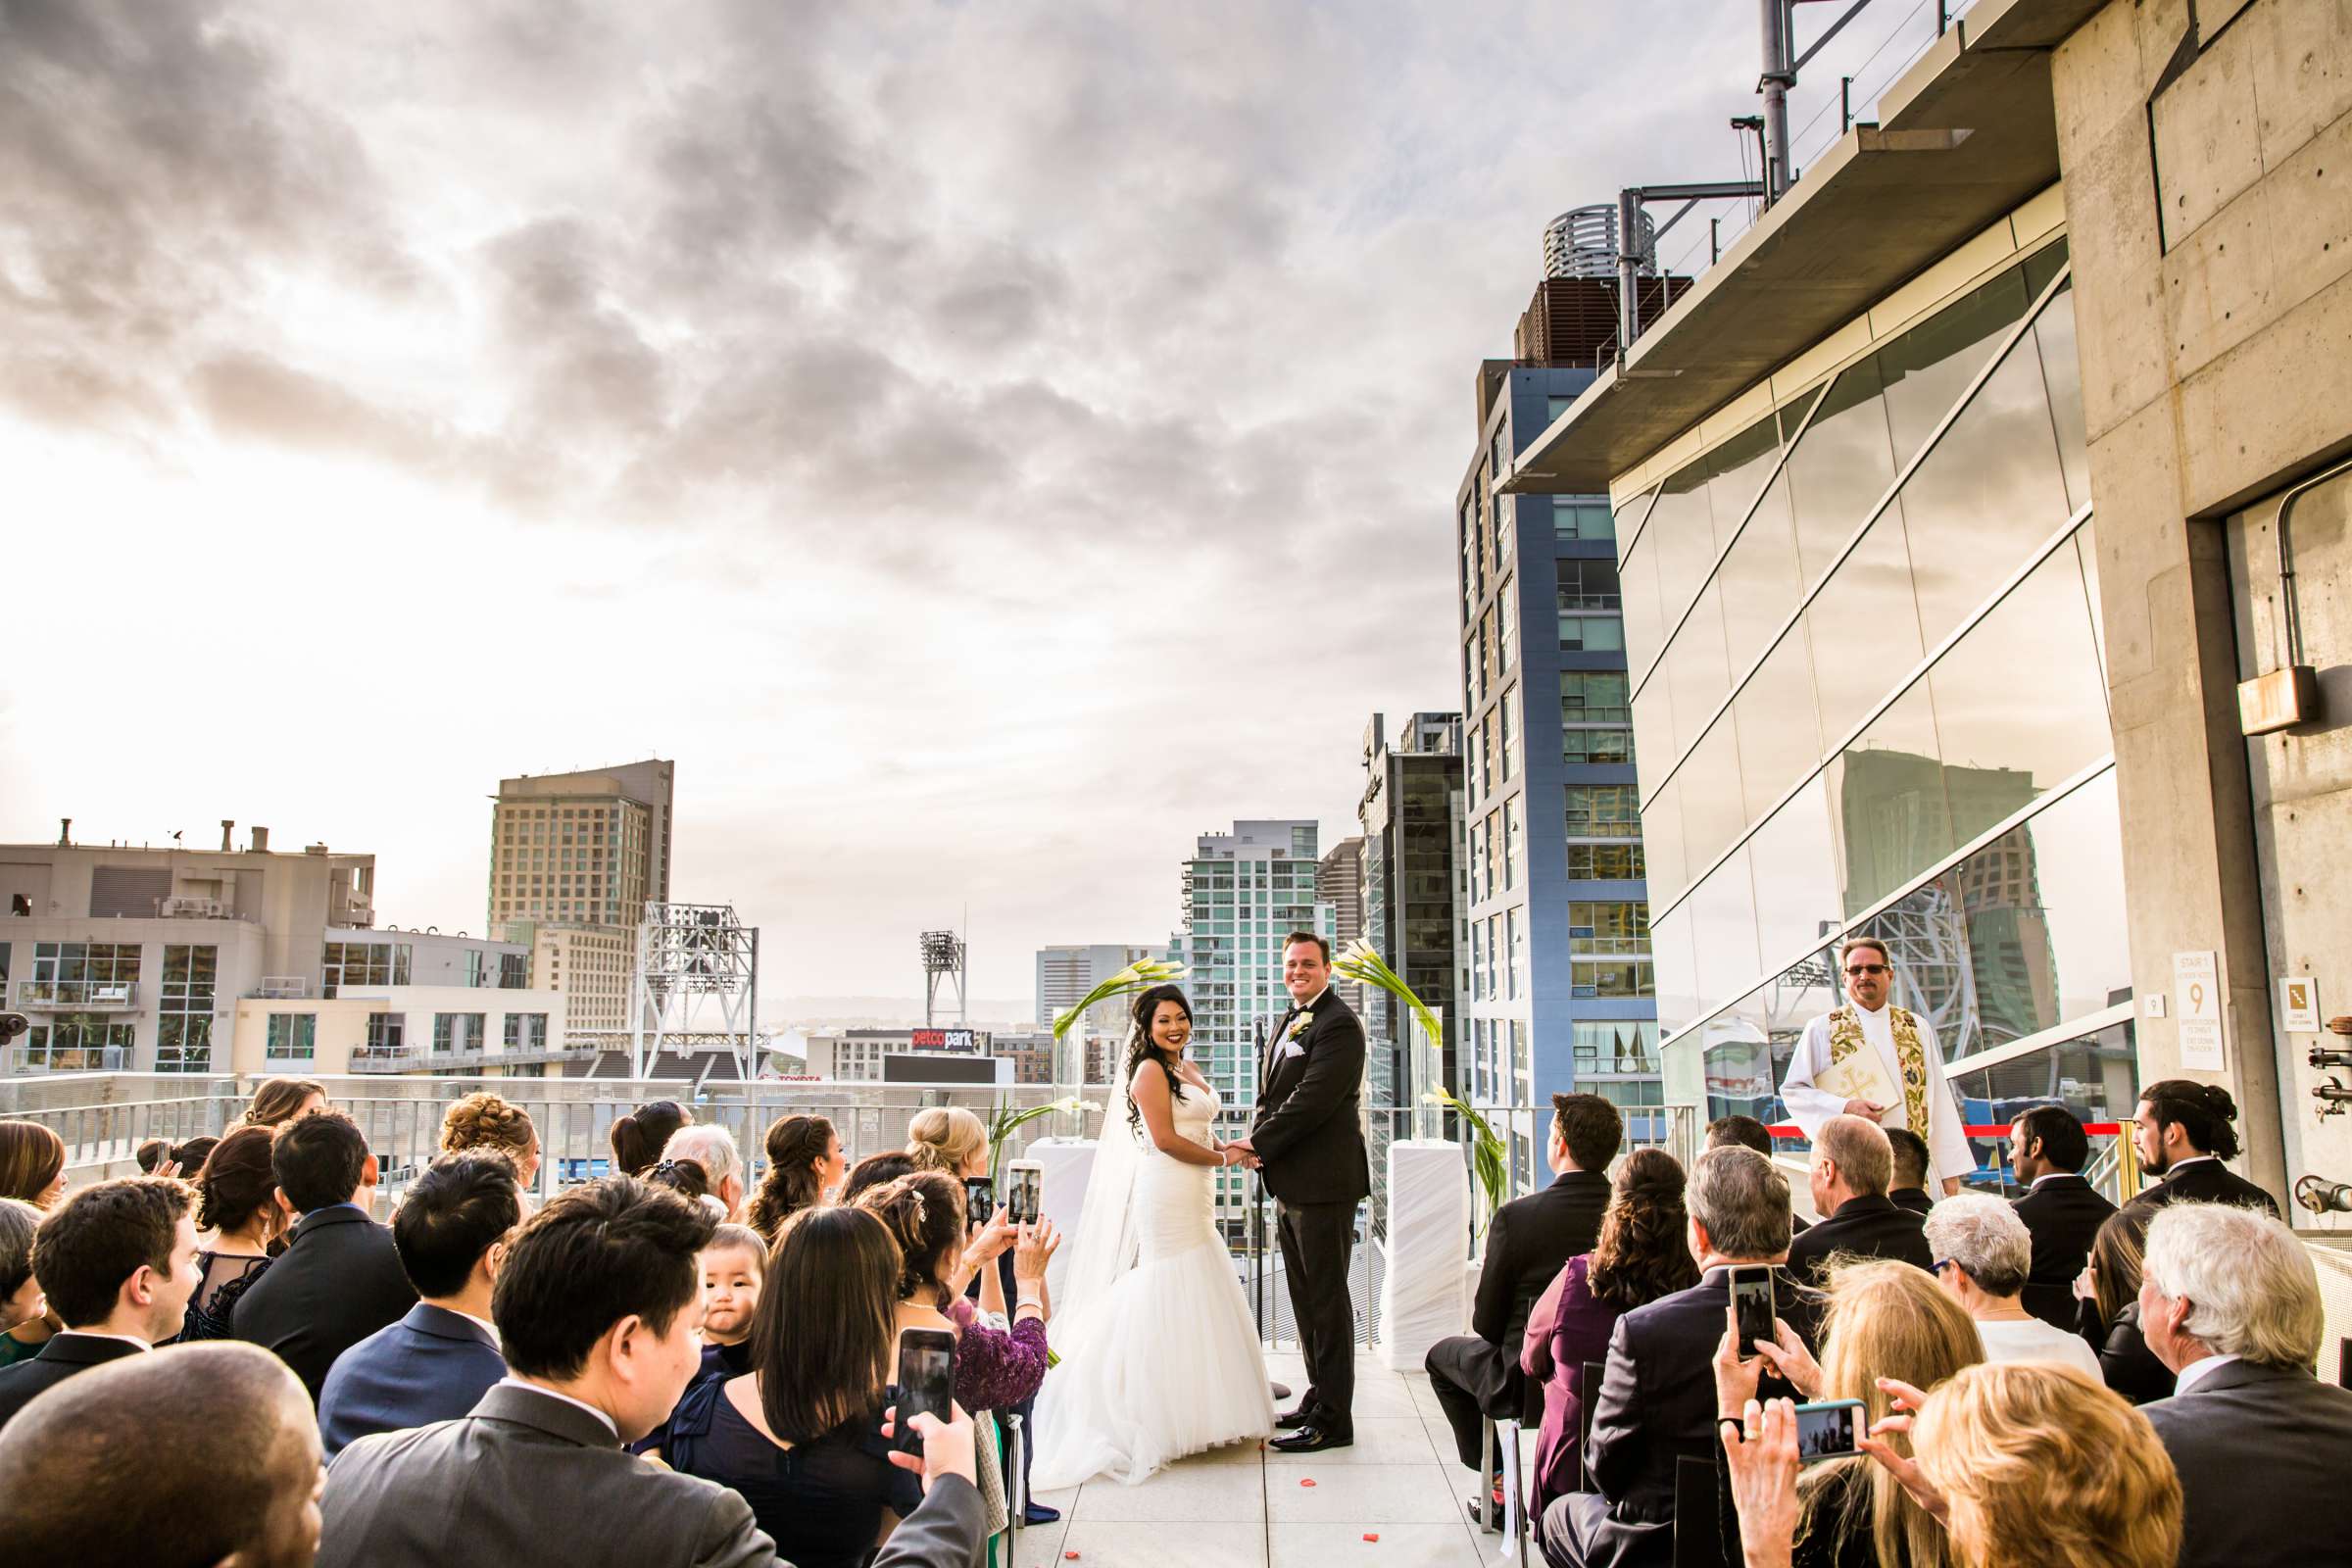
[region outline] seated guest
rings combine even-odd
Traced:
[[[344,1450],[330,1473],[323,1499],[322,1568],[421,1568],[560,1561],[567,1568],[684,1568],[688,1565],[762,1566],[775,1561],[773,1546],[737,1492],[641,1460],[623,1449],[672,1410],[698,1365],[699,1255],[715,1228],[707,1208],[628,1178],[611,1178],[568,1191],[549,1202],[515,1234],[497,1278],[492,1309],[512,1373],[462,1419],[361,1439]],[[926,1414],[913,1419],[924,1440],[925,1499],[885,1547],[873,1568],[969,1568],[982,1544],[982,1503],[973,1483],[969,1419],[942,1425]],[[911,1469],[914,1457],[899,1453],[891,1461]]]
[[[1431,1388],[1453,1433],[1459,1462],[1475,1473],[1483,1472],[1484,1417],[1519,1422],[1529,1396],[1520,1361],[1530,1310],[1571,1258],[1592,1250],[1612,1192],[1606,1170],[1622,1140],[1623,1120],[1614,1102],[1593,1094],[1557,1094],[1545,1157],[1556,1178],[1547,1188],[1501,1205],[1492,1220],[1471,1317],[1471,1334],[1440,1339],[1424,1356]],[[1502,1478],[1498,1469],[1482,1477],[1486,1490],[1499,1497]],[[1298,1424],[1309,1411],[1278,1421],[1282,1425]]]
[[[1965,1367],[1929,1395],[1907,1383],[1886,1379],[1901,1410],[1916,1457],[1905,1457],[1882,1435],[1861,1444],[1950,1535],[1949,1561],[1977,1568],[2173,1568],[2181,1542],[2181,1489],[2146,1419],[2110,1393],[2085,1383],[2074,1372],[2048,1364],[2003,1363]],[[1721,1440],[1732,1474],[1744,1568],[1788,1568],[1800,1512],[1797,1484],[1800,1467],[1794,1407],[1783,1399],[1764,1405],[1750,1399],[1740,1420],[1723,1423]],[[1904,1559],[1880,1556],[1859,1560],[1891,1565]]]
[[[2042,1360],[2075,1367],[2095,1383],[2101,1379],[2098,1359],[2078,1335],[2046,1324],[2026,1310],[2020,1298],[2030,1268],[2033,1244],[2023,1222],[2008,1203],[1987,1194],[1964,1194],[1942,1200],[1930,1211],[1925,1227],[1938,1280],[1975,1322],[1987,1361]]]
[[[390,1228],[400,1266],[418,1299],[402,1318],[360,1341],[336,1357],[323,1383],[318,1412],[321,1441],[329,1461],[358,1437],[463,1417],[507,1372],[492,1320],[492,1296],[506,1239],[522,1218],[515,1169],[504,1154],[476,1152],[442,1156],[408,1188]]]
[[[691,1160],[700,1165],[706,1176],[708,1192],[725,1207],[722,1223],[741,1221],[746,1194],[745,1172],[742,1156],[731,1132],[719,1125],[698,1124],[682,1128],[671,1136],[662,1152],[664,1160]]]
[[[2149,1347],[2177,1376],[2177,1393],[2143,1407],[2178,1470],[2184,1497],[2183,1568],[2237,1568],[2352,1562],[2352,1509],[2324,1502],[2352,1471],[2352,1392],[2321,1381],[2312,1373],[2324,1340],[2325,1313],[2314,1262],[2304,1245],[2277,1219],[2238,1205],[2177,1203],[2160,1209],[2148,1227],[2140,1296],[2141,1319]],[[2262,1506],[2259,1498],[2309,1506]]]
[[[183,1564],[246,1568],[310,1568],[318,1545],[320,1458],[309,1402],[298,1382],[277,1359],[250,1346],[214,1344],[129,1357],[90,1371],[38,1401],[0,1434],[0,1540],[11,1562],[25,1564]]]
[[[1763,1122],[1752,1116],[1735,1113],[1718,1118],[1706,1127],[1705,1149],[1731,1146],[1748,1148],[1772,1161],[1775,1152],[1772,1135]],[[1792,1234],[1800,1234],[1810,1227],[1810,1221],[1792,1213]]]
[[[2029,1188],[2013,1204],[2034,1242],[2032,1269],[2022,1299],[2028,1311],[2051,1326],[2072,1330],[2077,1320],[2071,1285],[2085,1265],[2096,1230],[2117,1209],[2079,1174],[2088,1159],[2089,1146],[2081,1122],[2064,1106],[2044,1104],[2021,1112],[2010,1126],[2010,1147],[2017,1179]]]
[[[1530,1513],[1540,1518],[1551,1500],[1580,1489],[1582,1401],[1592,1392],[1583,1388],[1585,1363],[1604,1361],[1615,1321],[1625,1312],[1698,1283],[1698,1272],[1687,1244],[1683,1166],[1662,1149],[1644,1148],[1631,1152],[1619,1167],[1594,1248],[1569,1259],[1529,1312],[1520,1359],[1523,1374],[1544,1385],[1543,1422],[1537,1446]]]
[[[1886,1128],[1892,1155],[1892,1173],[1888,1197],[1897,1206],[1924,1218],[1936,1201],[1925,1189],[1931,1156],[1925,1140],[1907,1128]]]
[[[1783,1267],[1790,1245],[1788,1182],[1766,1158],[1742,1147],[1706,1150],[1693,1164],[1686,1192],[1688,1248],[1701,1272],[1701,1283],[1622,1314],[1614,1325],[1592,1426],[1588,1467],[1599,1491],[1563,1495],[1550,1504],[1543,1520],[1544,1555],[1556,1568],[1664,1568],[1672,1561],[1676,1461],[1685,1456],[1711,1458],[1716,1443],[1712,1359],[1726,1324],[1733,1266],[1771,1266],[1777,1307],[1809,1341],[1814,1317],[1799,1301],[1797,1281]],[[1776,1373],[1762,1380],[1766,1395],[1789,1391]]]
[[[1975,1324],[1935,1279],[1905,1263],[1875,1260],[1850,1263],[1831,1271],[1818,1363],[1784,1320],[1776,1324],[1776,1339],[1745,1359],[1737,1355],[1728,1324],[1714,1359],[1718,1411],[1727,1416],[1743,1409],[1765,1368],[1776,1368],[1805,1400],[1860,1400],[1865,1431],[1893,1412],[1882,1378],[1929,1389],[1985,1358]],[[1946,1533],[1886,1469],[1859,1456],[1807,1465],[1798,1487],[1792,1561],[1803,1568],[1945,1568],[1952,1560]],[[1737,1550],[1739,1525],[1730,1491],[1730,1471],[1718,1453],[1719,1529],[1727,1554]],[[1897,1432],[1886,1439],[1897,1454],[1909,1455],[1909,1442]]]
[[[2134,1405],[2170,1396],[2174,1389],[2174,1374],[2150,1351],[2140,1329],[2140,1293],[2143,1216],[2150,1211],[2128,1207],[2109,1216],[2094,1237],[2088,1263],[2074,1285],[2078,1309],[2078,1334],[2096,1354],[2105,1385]]]
[[[273,1350],[292,1367],[316,1400],[334,1360],[346,1349],[405,1314],[417,1298],[403,1270],[391,1233],[374,1222],[365,1204],[372,1200],[377,1166],[357,1124],[340,1111],[317,1111],[282,1124],[270,1151],[280,1207],[296,1216],[285,1250],[236,1301],[228,1319],[230,1336]]]
[[[1008,1332],[987,1327],[962,1292],[976,1270],[985,1278],[1001,1242],[967,1248],[966,1197],[959,1183],[937,1171],[919,1171],[862,1195],[858,1205],[880,1217],[903,1252],[897,1318],[899,1328],[946,1329],[957,1335],[956,1400],[973,1412],[1016,1405],[1036,1393],[1048,1366],[1046,1263],[1059,1244],[1049,1221],[1019,1230],[1014,1261],[1018,1298]]]
[[[40,1319],[46,1310],[45,1298],[31,1268],[32,1242],[42,1213],[26,1201],[0,1198],[0,1368],[37,1353],[37,1346],[24,1348],[22,1354],[8,1353],[19,1345],[8,1333],[21,1325]]]
[[[869,1154],[856,1162],[845,1177],[838,1201],[845,1205],[856,1203],[867,1192],[915,1172],[914,1162],[902,1149]]]
[[[609,1132],[615,1174],[640,1176],[660,1161],[662,1151],[678,1128],[693,1122],[692,1112],[675,1101],[655,1101],[615,1119]]]
[[[789,1115],[778,1118],[767,1127],[762,1146],[769,1166],[749,1207],[745,1222],[771,1242],[785,1221],[798,1211],[821,1201],[842,1187],[849,1173],[841,1139],[827,1118],[813,1115]]]
[[[541,1145],[528,1112],[489,1092],[477,1092],[454,1102],[445,1112],[438,1146],[445,1155],[478,1151],[499,1154],[511,1164],[519,1188],[527,1194],[536,1183],[542,1162]]]
[[[1832,1254],[1888,1258],[1928,1269],[1934,1262],[1920,1216],[1897,1207],[1886,1196],[1891,1175],[1891,1146],[1884,1128],[1859,1116],[1839,1114],[1825,1121],[1811,1151],[1810,1193],[1822,1219],[1793,1241],[1788,1261],[1790,1271],[1809,1284],[1819,1284]]]
[[[257,1087],[240,1125],[276,1128],[328,1107],[325,1087],[315,1081],[285,1077],[266,1079]]]
[[[229,1338],[229,1322],[235,1303],[272,1263],[271,1250],[285,1233],[289,1217],[278,1201],[272,1152],[276,1131],[266,1126],[241,1126],[222,1139],[194,1177],[194,1223],[209,1242],[196,1255],[202,1278],[190,1298],[180,1338],[183,1343]]]
[[[32,1267],[40,1288],[65,1329],[47,1340],[38,1355],[0,1371],[0,1427],[39,1394],[93,1366],[145,1351],[177,1333],[196,1278],[196,1238],[185,1186],[171,1178],[133,1177],[98,1183],[75,1194],[43,1220],[34,1238]]]
[[[0,1197],[26,1201],[45,1212],[55,1207],[65,1192],[66,1146],[58,1133],[43,1124],[19,1120],[0,1120]]]
[[[2233,1124],[2238,1114],[2230,1094],[2221,1086],[2174,1078],[2153,1083],[2141,1091],[2135,1110],[2133,1138],[2144,1174],[2165,1179],[2137,1195],[2128,1206],[2147,1210],[2180,1200],[2222,1202],[2259,1208],[2278,1218],[2278,1204],[2268,1192],[2226,1169],[2222,1162],[2238,1156],[2239,1143]]]
[[[882,1222],[867,1210],[819,1206],[789,1220],[773,1250],[774,1283],[754,1317],[757,1371],[688,1389],[659,1454],[672,1469],[731,1488],[749,1501],[758,1526],[774,1538],[780,1557],[799,1568],[858,1568],[881,1537],[885,1509],[902,1516],[913,1510],[918,1494],[909,1476],[888,1463],[889,1445],[879,1437],[886,1386],[895,1361],[899,1250]]]

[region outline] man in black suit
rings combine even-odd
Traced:
[[[716,1227],[708,1207],[625,1176],[573,1189],[550,1202],[514,1237],[500,1270],[492,1308],[512,1372],[462,1418],[361,1438],[344,1449],[327,1475],[319,1568],[446,1568],[549,1562],[587,1568],[778,1568],[774,1543],[735,1490],[638,1458],[625,1448],[667,1417],[701,1363],[700,1253]],[[892,1463],[923,1474],[926,1495],[877,1554],[872,1568],[968,1568],[984,1550],[987,1512],[974,1483],[973,1424],[959,1409],[951,1423],[926,1413],[913,1417],[922,1454],[891,1453]]]
[[[1771,1161],[1775,1153],[1773,1138],[1765,1124],[1756,1117],[1733,1112],[1710,1122],[1705,1131],[1705,1149],[1732,1146],[1749,1148]],[[1811,1222],[1791,1212],[1792,1235],[1800,1235],[1809,1228]]]
[[[290,1233],[288,1249],[234,1304],[229,1336],[271,1349],[291,1366],[316,1402],[334,1361],[344,1350],[403,1316],[418,1298],[402,1269],[390,1231],[374,1222],[366,1205],[373,1196],[376,1164],[356,1122],[342,1112],[325,1110],[287,1123],[277,1135],[270,1153],[280,1205],[301,1217]]]
[[[1546,1154],[1556,1179],[1544,1190],[1502,1205],[1490,1226],[1469,1334],[1441,1340],[1428,1350],[1424,1364],[1454,1436],[1461,1464],[1475,1472],[1482,1468],[1483,1415],[1512,1421],[1521,1420],[1529,1388],[1520,1370],[1521,1346],[1532,1306],[1571,1257],[1593,1249],[1612,1190],[1606,1169],[1621,1144],[1624,1123],[1616,1106],[1602,1096],[1588,1094],[1553,1095],[1554,1114]],[[1543,1409],[1540,1385],[1535,1391],[1536,1411]],[[1490,1490],[1498,1483],[1498,1475],[1489,1475]]]
[[[2139,1304],[2145,1343],[2177,1377],[2175,1396],[2140,1406],[2172,1458],[2184,1494],[2181,1568],[2266,1568],[2352,1562],[2352,1509],[2328,1504],[2352,1471],[2352,1392],[2320,1382],[2311,1372],[2325,1335],[2325,1313],[2314,1263],[2303,1245],[2277,1219],[2240,1205],[2181,1202],[2159,1207],[2147,1231]]]
[[[34,1239],[33,1275],[66,1329],[48,1340],[37,1356],[0,1371],[0,1427],[33,1398],[66,1379],[103,1363],[141,1353],[179,1333],[188,1299],[201,1277],[188,1188],[173,1179],[140,1177],[102,1182],[74,1195],[40,1224]]]
[[[35,1402],[0,1435],[0,1543],[10,1563],[90,1565],[119,1562],[230,1564],[238,1568],[311,1568],[318,1544],[319,1448],[309,1399],[283,1362],[252,1346],[219,1342],[169,1348],[160,1354],[131,1354],[80,1376]]]
[[[2077,1307],[2072,1286],[2084,1267],[2097,1230],[2117,1209],[2079,1174],[2088,1158],[2088,1143],[2081,1122],[2063,1106],[2044,1103],[2020,1112],[2010,1127],[2012,1161],[2018,1178],[2029,1190],[2014,1201],[2014,1208],[2027,1227],[2033,1243],[2031,1273],[2021,1298],[2026,1309],[2047,1324],[2070,1331],[2077,1327]]]
[[[478,1152],[443,1156],[407,1190],[391,1229],[401,1267],[420,1298],[404,1317],[357,1343],[337,1356],[325,1380],[318,1411],[321,1442],[329,1461],[357,1438],[466,1415],[507,1372],[491,1318],[493,1291],[506,1238],[521,1219],[519,1193],[513,1166],[501,1155]]]
[[[2226,1169],[2222,1161],[2236,1158],[2240,1148],[2233,1124],[2238,1115],[2232,1098],[2224,1087],[2190,1080],[2161,1080],[2142,1089],[2135,1109],[2133,1137],[2143,1173],[2165,1179],[2139,1193],[2128,1206],[2140,1210],[2143,1221],[2154,1209],[2178,1200],[2228,1203],[2258,1208],[2277,1218],[2279,1214],[2278,1203],[2269,1192]]]
[[[1925,1218],[1936,1201],[1925,1189],[1931,1156],[1925,1140],[1907,1128],[1885,1128],[1890,1145],[1892,1168],[1888,1198],[1898,1207]]]
[[[1702,1271],[1701,1283],[1628,1312],[1616,1321],[1592,1420],[1589,1460],[1598,1492],[1555,1498],[1543,1519],[1544,1555],[1552,1568],[1665,1568],[1672,1562],[1676,1461],[1685,1455],[1713,1461],[1717,1444],[1714,1355],[1725,1336],[1731,1272],[1737,1266],[1772,1266],[1777,1315],[1810,1345],[1815,1318],[1799,1306],[1796,1282],[1781,1265],[1788,1255],[1790,1207],[1788,1183],[1766,1158],[1741,1146],[1708,1149],[1693,1162],[1686,1194],[1688,1243]],[[1794,1397],[1793,1390],[1766,1367],[1757,1397]]]
[[[1923,1217],[1896,1206],[1887,1196],[1892,1166],[1891,1145],[1883,1126],[1859,1116],[1840,1114],[1827,1118],[1814,1142],[1810,1167],[1810,1189],[1818,1212],[1825,1216],[1794,1241],[1789,1250],[1788,1267],[1798,1278],[1818,1287],[1832,1254],[1896,1259],[1930,1270],[1935,1260],[1926,1240]]]
[[[1290,1453],[1351,1446],[1355,1318],[1348,1278],[1357,1207],[1370,1191],[1368,1157],[1361,1128],[1360,1105],[1366,1052],[1363,1026],[1330,984],[1330,944],[1315,933],[1293,932],[1284,941],[1284,976],[1293,1003],[1271,1034],[1261,1065],[1259,1092],[1249,1138],[1237,1142],[1262,1170],[1265,1186],[1277,1200],[1278,1241],[1310,1387],[1298,1407],[1279,1420],[1290,1431],[1271,1446]]]

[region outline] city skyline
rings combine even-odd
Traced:
[[[1361,715],[1456,708],[1449,508],[1474,367],[1499,353],[1540,270],[1544,224],[1633,180],[1734,173],[1739,143],[1721,121],[1752,106],[1753,9],[1712,1],[1682,29],[1607,13],[1577,24],[1578,48],[1608,67],[1565,81],[1529,45],[1537,21],[1515,7],[1330,17],[1270,9],[716,7],[668,18],[560,5],[434,6],[331,18],[291,4],[70,8],[14,19],[0,87],[12,194],[0,220],[0,449],[30,528],[11,553],[17,580],[84,587],[18,598],[9,623],[31,662],[0,709],[0,839],[45,844],[69,815],[81,842],[205,840],[223,816],[380,857],[380,920],[479,931],[488,800],[499,778],[662,756],[679,763],[675,898],[730,903],[762,931],[778,993],[902,993],[921,928],[964,927],[976,996],[1018,996],[1041,945],[1164,940],[1181,907],[1171,864],[1201,830],[1263,813],[1312,810],[1328,843],[1351,831]],[[1836,98],[1837,49],[1810,70],[1799,119]],[[1278,631],[1306,599],[1324,604],[1311,646]],[[161,723],[195,708],[203,739],[158,748]],[[90,594],[103,583],[106,618],[135,636],[89,636]],[[1615,77],[1661,84],[1627,104],[1594,84]],[[165,646],[196,682],[161,682]]]

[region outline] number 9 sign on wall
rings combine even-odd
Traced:
[[[2176,953],[2173,956],[2180,1065],[2184,1070],[2217,1072],[2225,1070],[2221,1000],[2219,994],[2217,954],[2209,952]]]

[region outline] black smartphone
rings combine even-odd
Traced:
[[[967,1199],[967,1220],[970,1228],[976,1230],[988,1224],[995,1212],[994,1182],[988,1178],[967,1178],[965,1184]]]
[[[1017,1224],[1034,1225],[1042,1218],[1042,1166],[1033,1161],[1012,1161],[1005,1167],[1008,1186],[1007,1204],[1011,1221]]]
[[[1754,1353],[1755,1342],[1775,1342],[1775,1309],[1773,1270],[1767,1265],[1733,1265],[1730,1270],[1729,1290],[1736,1314],[1739,1353],[1743,1356]]]
[[[1860,1400],[1835,1400],[1804,1403],[1795,1406],[1800,1463],[1808,1463],[1859,1453],[1857,1439],[1862,1433],[1863,1406]]]
[[[903,1329],[898,1336],[897,1378],[891,1400],[896,1406],[893,1446],[906,1452],[920,1452],[921,1441],[911,1428],[911,1416],[928,1411],[943,1422],[951,1420],[955,1378],[956,1336],[946,1330]]]

